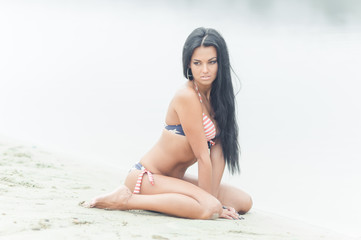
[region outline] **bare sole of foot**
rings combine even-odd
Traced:
[[[121,186],[109,194],[107,194],[103,195],[96,198],[93,201],[89,202],[84,201],[79,203],[79,205],[84,207],[91,208],[97,208],[113,210],[127,210],[127,205],[128,201],[132,195],[131,191],[125,186]]]

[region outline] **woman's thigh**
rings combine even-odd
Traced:
[[[166,176],[157,174],[153,174],[154,184],[153,186],[148,178],[147,172],[143,176],[140,192],[140,194],[150,195],[153,194],[172,193],[176,193],[185,195],[191,197],[195,199],[200,203],[205,203],[211,201],[219,201],[210,194],[204,190],[193,184],[187,181],[180,179]],[[131,191],[133,191],[137,180],[139,175],[141,171],[139,170],[132,170],[128,175],[126,179],[125,184]]]
[[[243,214],[247,212],[251,209],[252,205],[252,200],[249,194],[248,194],[242,190],[227,184],[221,184],[219,190],[217,198],[222,204],[222,205],[231,207],[235,208],[237,212]],[[191,183],[192,184],[196,185],[198,184],[198,180],[194,177],[188,176],[184,176],[184,180]]]

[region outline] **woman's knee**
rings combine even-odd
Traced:
[[[241,214],[244,214],[248,212],[252,207],[253,205],[253,201],[250,195],[247,194],[247,197],[243,199],[242,198],[242,203],[239,211],[237,211]]]

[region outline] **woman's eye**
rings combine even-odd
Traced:
[[[218,62],[215,60],[213,61],[211,61],[210,64],[216,64]]]
[[[200,62],[194,62],[194,65],[200,65]]]

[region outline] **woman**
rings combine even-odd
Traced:
[[[183,69],[184,75],[188,80],[184,86],[177,91],[169,106],[165,121],[166,125],[159,140],[155,145],[130,171],[125,181],[125,186],[120,187],[111,193],[97,198],[86,206],[90,207],[125,210],[132,209],[139,209],[155,211],[180,217],[198,219],[214,219],[220,217],[230,219],[238,219],[240,214],[248,212],[252,205],[251,197],[246,193],[231,186],[220,184],[226,163],[231,173],[239,172],[238,153],[238,129],[235,117],[235,98],[230,73],[229,56],[225,41],[219,33],[213,29],[197,28],[190,34],[185,43],[183,51]],[[198,161],[198,180],[185,176],[186,169]],[[129,189],[134,189],[133,194]]]

